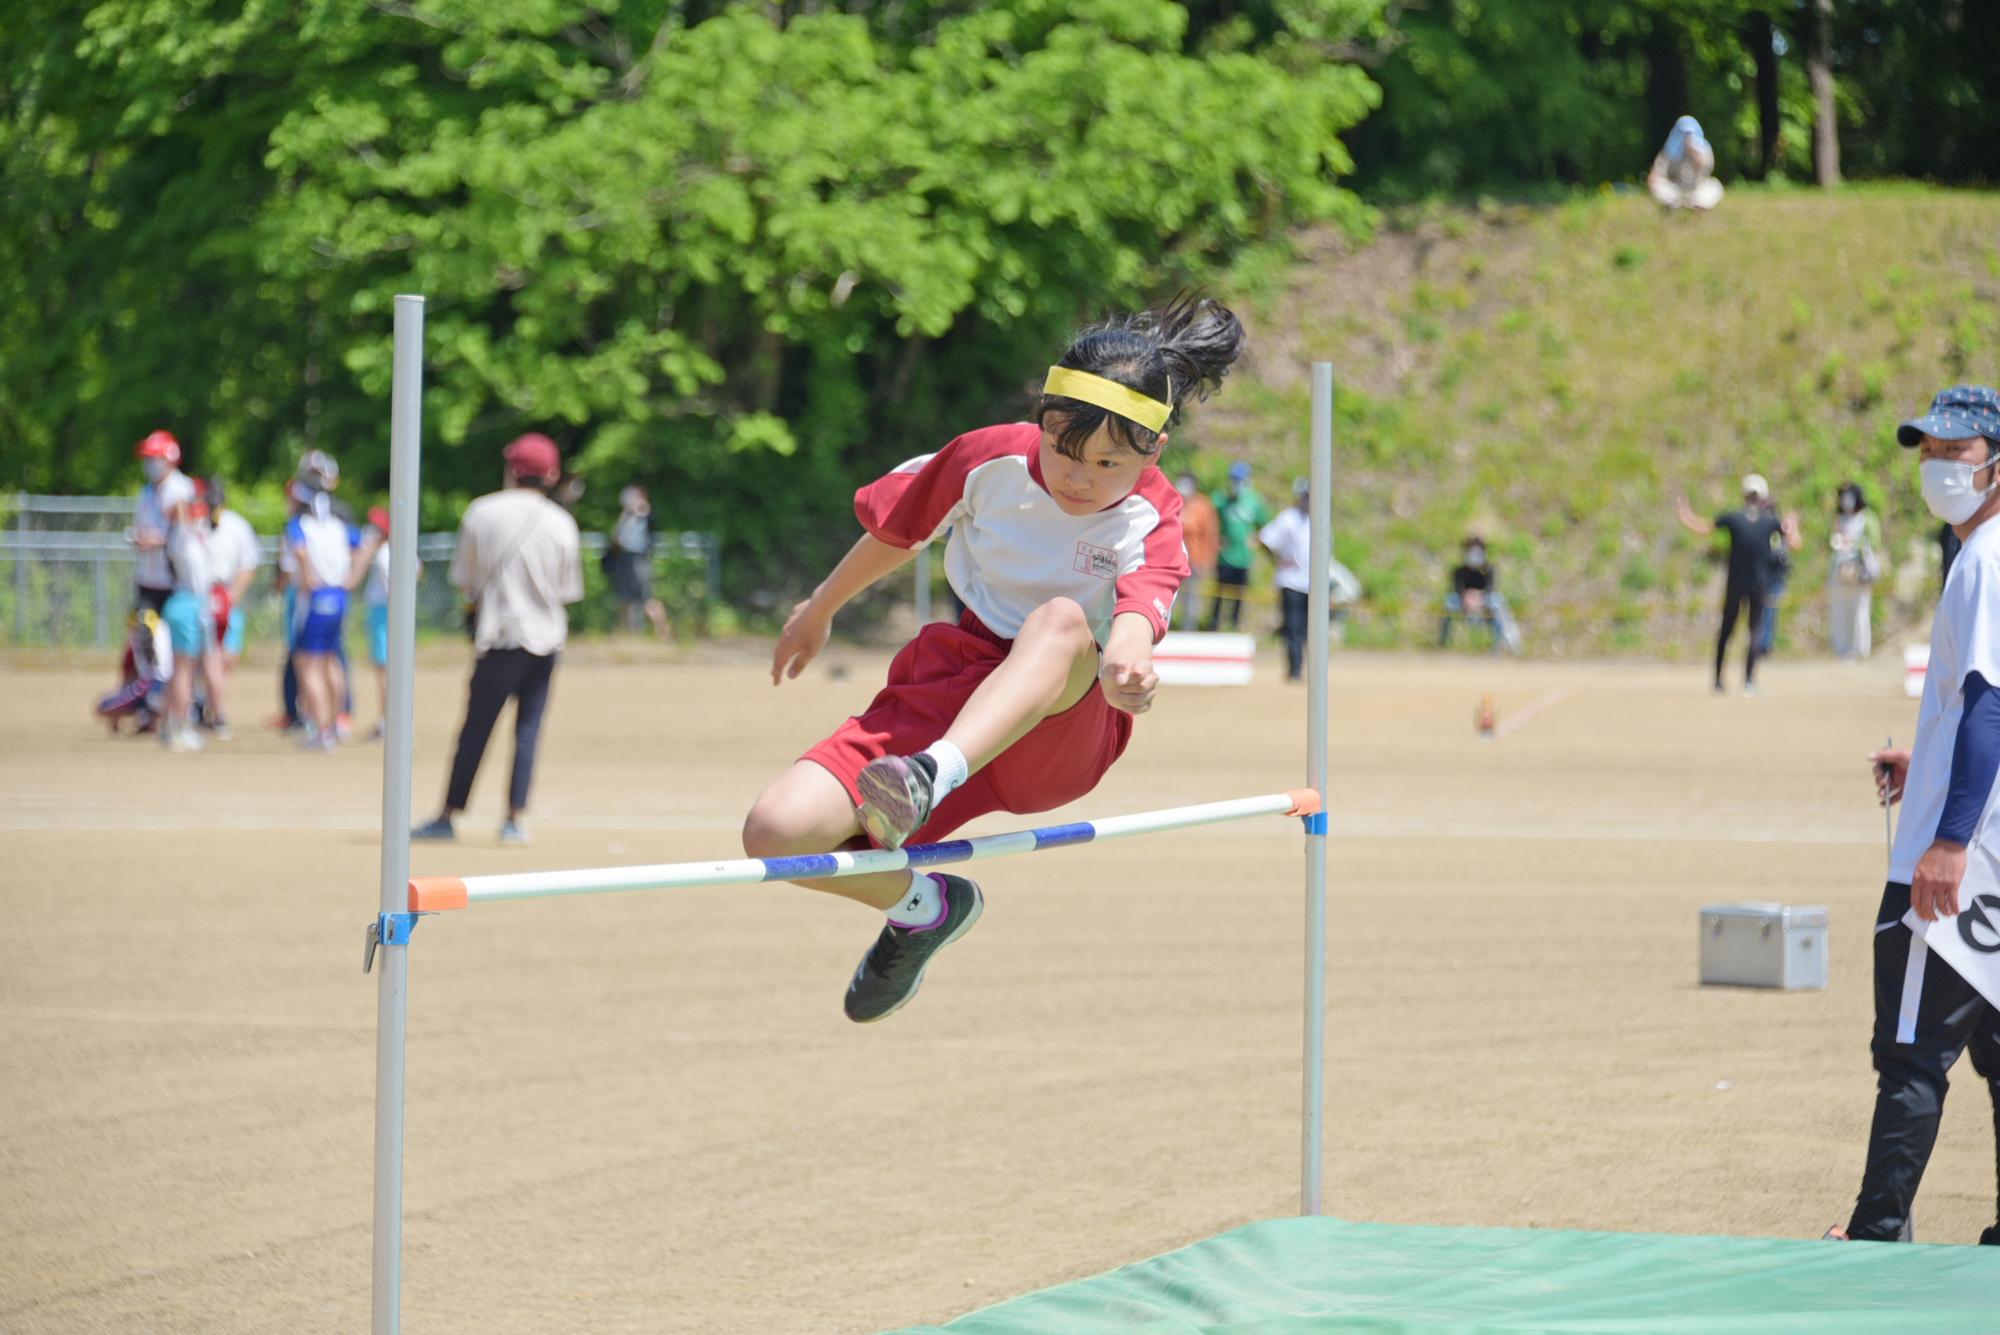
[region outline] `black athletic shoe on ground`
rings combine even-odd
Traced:
[[[977,921],[983,909],[983,896],[975,883],[962,877],[938,875],[945,909],[942,919],[934,927],[914,929],[887,924],[851,979],[845,999],[845,1014],[859,1024],[881,1020],[903,1006],[916,993],[930,959],[943,947],[958,939]]]
[[[932,812],[936,762],[921,754],[913,756],[886,756],[869,762],[858,776],[857,784],[862,800],[856,811],[861,827],[885,849],[899,849],[912,832],[921,827]]]

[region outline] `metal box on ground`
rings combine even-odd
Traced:
[[[1700,911],[1700,983],[1799,990],[1825,988],[1828,980],[1828,910],[1822,906],[1786,906],[1774,902],[1704,906]]]

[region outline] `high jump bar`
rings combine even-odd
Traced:
[[[886,850],[845,851],[762,859],[757,858],[459,877],[437,876],[411,878],[408,883],[408,912],[429,913],[465,908],[472,903],[624,891],[709,887],[806,879],[830,879],[973,861],[1213,824],[1266,815],[1309,817],[1321,811],[1320,795],[1309,788],[1281,793],[1213,802]]]
[[[400,1335],[405,1075],[409,941],[419,914],[469,906],[472,901],[674,886],[742,884],[803,877],[814,879],[958,862],[1271,814],[1303,817],[1306,860],[1303,1078],[1300,1211],[1309,1216],[1322,1212],[1327,822],[1322,803],[1328,780],[1328,691],[1334,379],[1329,362],[1311,365],[1307,788],[1289,792],[885,851],[821,854],[806,857],[465,878],[408,877],[417,561],[412,543],[391,543],[389,619],[390,625],[379,914],[368,926],[364,973],[379,952],[371,1316],[372,1335]],[[424,297],[400,293],[395,300],[391,427],[391,531],[415,532],[420,475]]]

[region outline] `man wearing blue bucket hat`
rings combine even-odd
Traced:
[[[2000,582],[2000,448],[2000,394],[1984,386],[1957,386],[1937,394],[1928,413],[1898,426],[1898,442],[1919,451],[1920,488],[1927,506],[1964,543],[1945,583],[1933,625],[1930,660],[1912,749],[1880,751],[1872,757],[1883,803],[1901,802],[1888,879],[1874,934],[1875,1020],[1871,1049],[1879,1086],[1863,1182],[1848,1226],[1829,1230],[1828,1237],[1889,1241],[1912,1239],[1911,1206],[1937,1134],[1949,1069],[1968,1047],[1974,1071],[1987,1080],[2000,1130],[2000,1010],[1903,925],[1908,910],[1927,922],[1957,914],[1970,843],[1988,847],[2000,834],[1994,781],[2000,773]],[[2000,1222],[1984,1231],[1980,1242],[2000,1245]]]

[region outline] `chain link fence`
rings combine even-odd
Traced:
[[[129,539],[134,503],[131,497],[42,496],[19,494],[0,498],[0,646],[108,649],[123,642],[134,597],[136,554]],[[721,566],[718,540],[709,533],[683,532],[659,535],[654,550],[655,589],[677,625],[700,627],[720,601]],[[457,632],[464,627],[461,595],[448,578],[457,535],[425,532],[416,539],[420,570],[417,616],[419,632]],[[260,535],[261,562],[257,579],[239,607],[250,643],[283,641],[282,598],[275,585],[279,538]],[[618,607],[599,566],[608,539],[595,532],[583,534],[586,598],[572,613],[572,625],[583,630],[611,629],[616,623]]]

